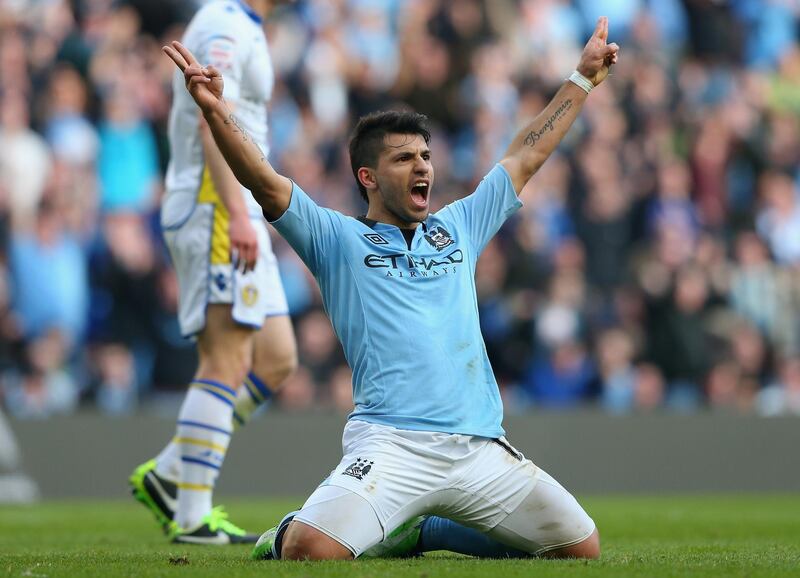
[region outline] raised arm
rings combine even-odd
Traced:
[[[212,66],[206,68],[200,65],[192,53],[179,42],[175,41],[170,45],[163,47],[163,51],[171,58],[183,73],[187,89],[201,110],[216,143],[225,160],[240,183],[249,189],[269,220],[277,219],[287,210],[291,199],[292,184],[289,179],[278,174],[269,163],[260,148],[237,122],[222,96],[223,90],[223,80],[221,74]]]
[[[607,77],[611,65],[616,64],[619,47],[615,43],[607,44],[608,32],[608,22],[606,17],[601,17],[593,34],[586,44],[576,71],[580,75],[574,75],[564,83],[545,109],[521,130],[517,134],[500,162],[510,174],[515,189],[518,195],[526,184],[538,170],[561,141],[578,115],[588,95],[588,91],[599,84]]]

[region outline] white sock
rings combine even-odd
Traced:
[[[233,429],[235,430],[247,424],[256,410],[268,402],[272,395],[272,391],[267,387],[265,383],[251,372],[237,390],[233,414]],[[161,477],[173,482],[177,482],[180,476],[181,450],[174,437],[161,451],[155,458],[156,464],[155,471]]]
[[[155,458],[156,463],[155,472],[161,477],[173,482],[177,482],[180,476],[180,448],[175,442],[174,436],[170,441]]]
[[[180,473],[178,485],[178,506],[175,521],[181,528],[189,529],[199,524],[203,518],[212,511],[212,492],[226,453],[232,431],[231,423],[235,396],[234,390],[220,383],[209,380],[195,380],[191,385],[180,411],[176,438],[172,441],[180,450]]]

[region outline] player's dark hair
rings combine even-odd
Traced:
[[[409,111],[382,111],[369,114],[360,118],[352,133],[349,145],[349,152],[352,171],[358,185],[360,193],[363,199],[368,203],[368,196],[365,188],[358,179],[358,170],[362,167],[376,168],[379,157],[384,148],[384,138],[390,134],[413,134],[422,136],[426,144],[430,143],[431,135],[427,125],[427,116]]]

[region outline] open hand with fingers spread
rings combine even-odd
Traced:
[[[577,67],[577,71],[597,86],[608,76],[611,66],[617,62],[619,47],[616,43],[607,44],[608,36],[608,17],[599,17],[595,30],[585,46],[579,63]]]
[[[223,87],[223,79],[221,73],[213,66],[204,67],[197,60],[191,52],[178,41],[173,41],[170,46],[165,46],[161,49],[172,59],[184,75],[184,81],[189,92],[197,104],[204,113],[210,111],[222,101]]]

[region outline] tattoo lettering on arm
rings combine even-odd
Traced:
[[[241,134],[243,142],[248,142],[248,136],[245,130],[241,126],[236,119],[233,114],[229,114],[228,118],[223,121],[227,125],[233,125],[232,130]]]
[[[224,121],[224,125],[232,125],[232,130],[234,133],[239,132],[242,136],[242,141],[246,143],[249,142],[260,152],[260,162],[266,162],[266,157],[258,144],[250,138],[245,130],[238,122],[232,113]]]
[[[526,146],[533,148],[536,144],[546,133],[554,130],[554,126],[566,112],[572,108],[573,104],[572,99],[568,99],[563,101],[550,117],[546,120],[540,129],[530,131],[526,136],[523,142]]]

